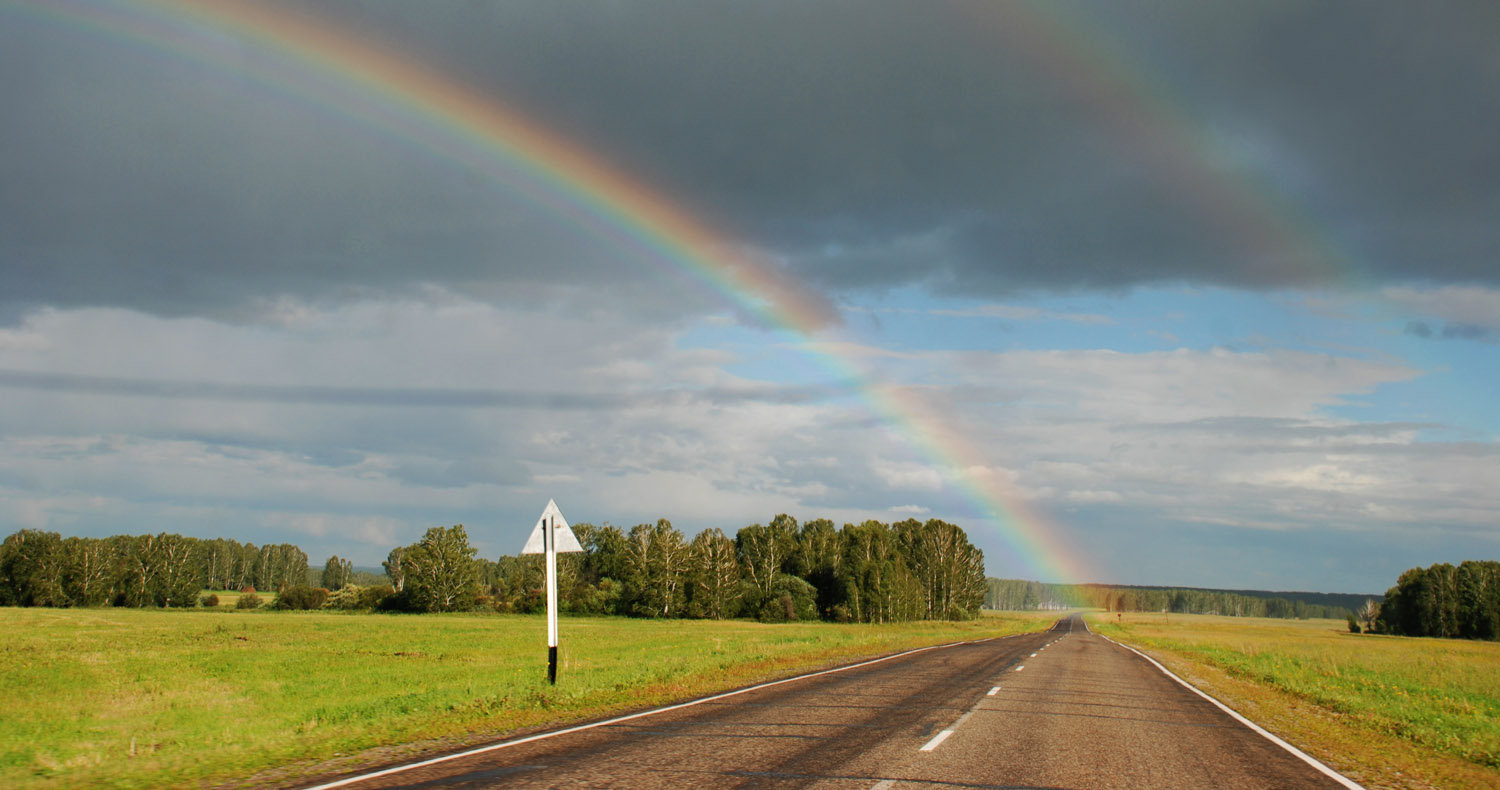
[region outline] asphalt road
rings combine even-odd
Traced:
[[[1045,632],[928,650],[612,724],[571,732],[346,784],[353,789],[476,790],[480,788],[835,788],[853,790],[894,790],[901,788],[1337,788],[1344,787],[1170,678],[1137,654],[1088,632],[1080,620],[1069,617]]]

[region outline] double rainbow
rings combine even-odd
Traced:
[[[875,382],[843,345],[817,341],[828,316],[827,306],[775,267],[760,262],[660,192],[493,97],[474,91],[416,61],[287,10],[238,0],[0,0],[0,9],[15,8],[31,19],[65,24],[148,48],[165,56],[225,70],[378,129],[476,171],[492,175],[507,187],[575,222],[580,229],[616,244],[619,250],[676,278],[687,278],[754,315],[770,327],[792,331],[804,338],[803,349],[846,380],[855,382],[867,405],[884,421],[910,440],[1008,544],[1021,564],[1048,581],[1075,582],[1098,578],[1079,550],[1062,542],[1063,530],[1027,502],[975,447],[909,392]],[[264,51],[254,67],[248,67],[239,48],[249,44]]]

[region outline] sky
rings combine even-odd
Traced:
[[[176,3],[0,0],[0,527],[87,536],[167,532],[301,546],[317,565],[333,553],[370,566],[433,526],[463,523],[482,557],[516,553],[549,498],[573,521],[629,526],[666,517],[686,534],[766,522],[779,513],[844,522],[940,518],[964,526],[994,576],[1061,581],[1380,593],[1408,567],[1500,556],[1500,116],[1500,8],[1490,2],[1137,2],[464,2]]]

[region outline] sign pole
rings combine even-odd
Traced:
[[[548,684],[556,685],[559,640],[557,615],[558,609],[557,556],[559,552],[583,552],[583,548],[578,542],[554,501],[550,501],[536,524],[523,549],[522,554],[543,554],[545,559],[547,618]]]
[[[557,602],[556,557],[556,529],[555,518],[546,517],[545,535],[546,551],[545,555],[548,634],[548,680],[551,685],[556,685],[558,642]]]

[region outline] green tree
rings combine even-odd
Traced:
[[[746,607],[757,612],[762,602],[772,597],[775,580],[778,575],[796,569],[791,566],[797,543],[796,521],[785,514],[779,514],[767,527],[757,524],[741,528],[736,535],[735,541],[747,587]]]
[[[900,552],[894,531],[886,524],[871,520],[858,525],[846,524],[841,532],[845,542],[842,584],[852,618],[859,621],[880,623],[905,621],[920,617],[922,594]]]
[[[688,575],[689,611],[692,616],[715,619],[731,618],[738,614],[742,595],[740,566],[734,542],[717,527],[699,533],[689,545],[689,571]]]
[[[352,583],[354,571],[352,561],[333,555],[326,562],[321,575],[321,585],[325,590],[336,591]]]
[[[474,558],[476,550],[470,545],[463,525],[456,525],[450,528],[431,527],[420,541],[406,548],[402,562],[405,573],[405,590],[414,608],[424,611],[454,611],[471,607],[478,593],[478,568]]]
[[[523,555],[519,556],[502,556],[496,563],[496,581],[494,591],[496,608],[501,611],[524,613],[542,611],[545,607],[545,579],[544,558],[540,555]]]
[[[813,585],[816,590],[817,607],[823,617],[832,617],[836,607],[844,605],[844,589],[839,580],[843,568],[845,544],[833,522],[827,519],[814,519],[803,524],[798,534],[793,564],[796,574]]]
[[[688,550],[681,533],[666,519],[660,519],[653,525],[641,524],[632,528],[625,548],[625,598],[632,614],[648,617],[677,617],[685,614],[685,576],[688,566]]]
[[[196,605],[200,576],[197,555],[197,541],[177,534],[160,533],[123,538],[121,555],[123,568],[121,591],[121,602],[128,606],[186,607]]]
[[[57,533],[28,529],[24,529],[7,537],[0,547],[0,605],[19,606],[67,606],[70,602],[62,586],[64,557],[62,540]]]
[[[983,601],[985,582],[982,553],[970,544],[964,531],[956,525],[933,518],[924,524],[913,520],[902,521],[894,526],[901,555],[906,561],[921,592],[921,617],[927,619],[965,619],[976,616]]]
[[[407,547],[398,547],[389,552],[387,560],[382,563],[385,572],[393,588],[399,593],[404,590],[406,575],[403,561]]]
[[[99,539],[71,537],[62,541],[63,561],[63,585],[65,593],[73,606],[99,606],[108,603],[120,573],[119,558],[115,556],[110,543]]]

